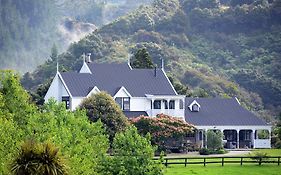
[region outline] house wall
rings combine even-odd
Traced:
[[[131,105],[130,103],[130,110],[133,111],[146,111],[151,108],[151,101],[148,99],[144,97],[132,97],[130,101]]]
[[[61,102],[62,98],[62,96],[70,96],[67,91],[59,77],[59,74],[57,73],[52,82],[49,89],[48,90],[44,98],[46,102],[47,101],[51,98],[54,98],[56,101]]]
[[[74,110],[78,107],[79,107],[80,104],[84,98],[85,97],[74,97],[72,98],[71,99],[71,103],[70,101],[71,107],[72,112]]]

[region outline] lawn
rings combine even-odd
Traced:
[[[203,165],[187,165],[187,167],[184,167],[184,165],[171,165],[167,168],[165,170],[165,175],[190,175],[194,174],[203,175],[254,175],[280,175],[281,165],[279,166],[276,164],[264,164],[260,166],[255,164],[248,164],[241,166],[238,164],[227,164],[223,167],[219,164],[207,164],[205,168]],[[254,155],[256,151],[257,152],[262,152],[267,153],[268,156],[281,156],[281,149],[262,149],[260,150],[256,150],[252,151],[251,155]]]
[[[280,175],[281,166],[275,165],[260,165],[262,166],[254,165],[245,165],[241,166],[236,164],[237,165],[226,165],[223,167],[219,165],[208,165],[205,167],[202,165],[192,165],[185,167],[182,165],[177,165],[169,166],[169,167],[165,169],[165,175],[196,175],[194,174],[201,175]]]

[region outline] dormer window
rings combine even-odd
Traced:
[[[130,111],[130,98],[128,97],[116,97],[115,100],[116,102],[120,107],[123,111]]]
[[[195,105],[192,105],[192,112],[199,112],[199,106],[197,104],[193,104]]]
[[[201,106],[200,105],[195,99],[189,106],[188,106],[191,112],[199,112]]]

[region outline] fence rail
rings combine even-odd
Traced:
[[[232,157],[191,157],[171,158],[163,158],[163,163],[166,167],[169,165],[177,165],[175,164],[181,165],[185,165],[185,168],[187,165],[194,164],[202,164],[205,166],[208,164],[220,164],[223,166],[228,163],[236,164],[240,164],[241,166],[246,163],[251,163],[261,165],[265,163],[270,163],[277,164],[279,167],[281,160],[281,156],[276,156],[256,157],[252,156],[244,157],[240,157],[234,156]],[[158,160],[161,158],[154,158],[154,160]]]

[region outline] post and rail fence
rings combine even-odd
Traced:
[[[205,166],[208,164],[220,164],[223,166],[228,163],[235,164],[240,164],[241,166],[244,164],[254,164],[261,165],[265,163],[269,163],[276,164],[279,166],[281,161],[281,156],[269,156],[261,157],[247,156],[243,156],[237,157],[239,156],[235,156],[231,157],[190,157],[170,158],[163,158],[163,162],[162,162],[166,167],[169,165],[183,165],[186,167],[187,165],[198,164],[202,164]],[[158,160],[161,158],[154,158],[154,160]]]

